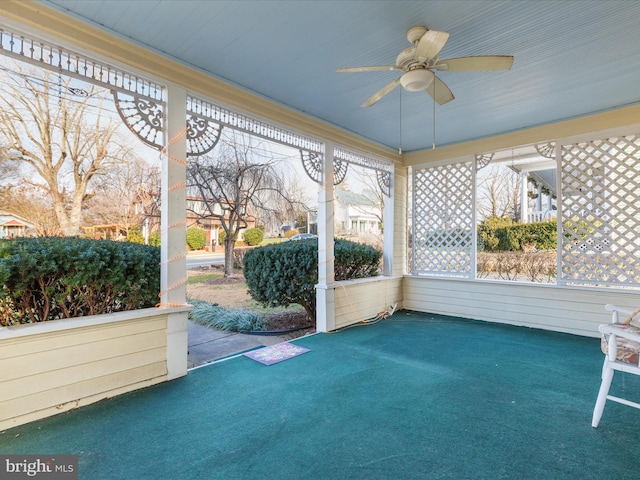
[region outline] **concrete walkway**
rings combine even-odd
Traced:
[[[283,338],[278,336],[252,335],[242,334],[218,330],[189,321],[188,328],[188,368],[190,369],[226,357],[264,346],[268,346],[283,342]]]

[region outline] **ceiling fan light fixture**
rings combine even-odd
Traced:
[[[416,70],[412,70],[402,75],[400,82],[404,89],[411,92],[425,90],[432,82],[434,78],[434,73],[427,69],[418,69]]]

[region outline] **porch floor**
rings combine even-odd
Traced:
[[[376,325],[350,329],[338,334],[320,334],[293,341],[311,352],[268,367],[242,356],[190,371],[189,376],[0,433],[0,452],[27,454],[78,454],[80,479],[292,479],[525,478],[637,478],[640,473],[637,439],[640,428],[640,411],[608,401],[599,429],[589,426],[599,384],[602,358],[598,339],[412,312],[401,312]],[[640,393],[640,380],[616,373],[611,394]]]

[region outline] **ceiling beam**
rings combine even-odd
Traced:
[[[562,138],[577,136],[587,133],[634,126],[640,131],[640,105],[633,105],[595,114],[530,128],[490,137],[446,146],[407,153],[403,157],[403,162],[405,166],[419,165],[472,155],[498,151],[515,147],[546,142]]]

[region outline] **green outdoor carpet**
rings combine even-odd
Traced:
[[[608,401],[599,429],[589,426],[599,384],[602,359],[597,339],[411,312],[401,312],[380,323],[335,334],[320,334],[293,342],[312,351],[282,363],[267,367],[243,356],[194,370],[186,377],[0,433],[0,453],[78,454],[80,478],[89,480],[112,479],[227,479],[513,479],[640,478],[640,411]],[[640,379],[616,373],[612,394],[640,396]]]

